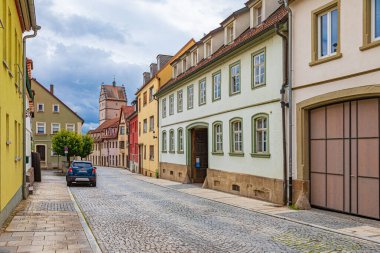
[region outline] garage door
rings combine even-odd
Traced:
[[[310,111],[310,176],[310,201],[313,206],[379,219],[380,215],[379,173],[380,169],[379,162],[380,143],[379,138],[380,98],[351,101],[322,107]]]

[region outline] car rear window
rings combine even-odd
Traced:
[[[92,164],[91,163],[81,162],[74,162],[72,166],[73,167],[88,168],[92,167]]]

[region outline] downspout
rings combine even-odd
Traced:
[[[279,26],[277,23],[275,27],[276,34],[283,38],[283,83],[280,91],[281,97],[281,101],[282,127],[282,137],[283,159],[283,203],[286,204],[287,202],[287,181],[288,177],[287,170],[287,165],[286,132],[286,109],[289,105],[285,98],[285,94],[286,88],[288,84],[288,63],[287,59],[288,49],[288,38],[287,34],[280,30]]]
[[[158,177],[160,177],[160,165],[159,158],[160,154],[159,149],[160,145],[159,140],[159,121],[160,117],[159,110],[159,98],[156,96],[154,96],[154,98],[157,102],[157,127],[156,131],[157,145],[157,151],[158,166],[157,171],[158,169]],[[161,80],[158,76],[157,78],[158,82],[158,90],[161,86]],[[154,136],[153,138],[155,138]]]
[[[26,110],[25,106],[26,100],[25,95],[26,97],[26,77],[27,73],[26,64],[26,40],[37,36],[37,32],[42,28],[38,25],[32,28],[33,32],[33,34],[24,36],[23,39],[23,69],[24,73],[23,78],[23,86],[22,90],[23,106],[22,105],[23,111],[23,156],[22,160],[23,162],[22,183],[22,193],[23,199],[26,199],[26,188],[25,190],[26,184],[26,162],[25,158],[26,152]]]
[[[289,105],[288,120],[289,130],[288,128],[289,134],[288,132],[289,137],[288,150],[289,154],[288,157],[289,161],[288,166],[288,174],[289,178],[288,185],[288,204],[289,206],[293,204],[292,196],[292,192],[293,188],[292,185],[293,177],[292,179],[293,171],[293,132],[293,110],[292,87],[292,77],[293,71],[292,48],[292,40],[293,32],[292,23],[293,25],[292,18],[293,18],[292,11],[289,6],[289,0],[284,0],[284,5],[288,12],[288,69],[288,101]]]

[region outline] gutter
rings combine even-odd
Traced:
[[[286,144],[287,146],[286,137],[286,107],[289,107],[289,105],[286,101],[285,96],[286,88],[288,85],[288,72],[287,74],[288,68],[288,38],[287,34],[280,30],[278,24],[276,24],[276,34],[283,38],[283,83],[280,91],[281,97],[281,102],[282,126],[282,137],[283,159],[283,203],[286,204],[287,202],[287,180],[288,176],[287,171],[287,153]]]
[[[288,30],[289,28],[288,35],[288,101],[289,105],[288,120],[289,127],[288,131],[289,139],[288,147],[289,151],[288,158],[289,159],[288,166],[288,204],[289,206],[293,204],[292,194],[293,189],[292,185],[293,177],[292,179],[293,171],[293,132],[293,109],[292,86],[293,63],[292,54],[292,45],[293,43],[292,38],[293,34],[292,23],[293,16],[292,11],[289,6],[289,0],[284,0],[284,5],[288,12]]]
[[[26,67],[26,40],[37,36],[37,32],[41,29],[41,27],[37,25],[32,28],[33,32],[33,34],[24,36],[23,39],[23,69],[24,73],[23,82],[22,96],[23,100],[22,112],[23,118],[23,156],[22,160],[23,162],[22,183],[22,193],[23,199],[26,199],[26,188],[25,190],[26,184],[26,163],[25,159],[26,151],[26,110],[25,105],[26,101],[25,97],[26,93],[26,75],[28,75],[28,73]]]

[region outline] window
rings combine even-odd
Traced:
[[[169,97],[169,115],[173,115],[174,113],[174,94],[171,94]]]
[[[46,123],[44,122],[37,122],[36,125],[36,133],[39,134],[46,134]]]
[[[220,71],[214,74],[213,75],[213,101],[221,99],[221,73]]]
[[[206,103],[206,79],[202,79],[199,83],[199,105],[207,104]]]
[[[71,132],[75,132],[75,124],[71,124],[67,123],[66,126],[66,130]]]
[[[252,156],[255,157],[270,157],[269,150],[269,134],[268,127],[269,129],[268,115],[266,114],[260,114],[253,116],[252,120],[253,130],[253,151]]]
[[[166,99],[165,97],[162,101],[162,118],[165,118],[166,116]]]
[[[265,67],[265,51],[262,51],[254,55],[253,56],[253,87],[256,87],[261,85],[265,85],[265,78],[266,72]]]
[[[146,106],[147,104],[147,92],[144,92],[143,95],[143,106]]]
[[[125,135],[125,127],[124,126],[120,126],[120,132],[119,130],[120,134],[121,135]]]
[[[144,119],[143,122],[143,133],[147,133],[147,119]]]
[[[194,92],[194,87],[195,86],[191,85],[187,87],[187,107],[188,109],[192,109],[193,108],[193,104],[194,100],[193,102]]]
[[[262,7],[261,5],[257,7],[256,10],[256,19],[257,25],[260,25],[262,22]]]
[[[234,23],[232,22],[231,24],[226,27],[226,44],[229,44],[233,42],[234,38]]]
[[[141,136],[141,122],[139,122],[139,136]]]
[[[162,152],[167,152],[167,135],[166,131],[163,131],[162,134]]]
[[[177,112],[182,112],[183,110],[183,90],[179,90],[177,93]]]
[[[139,98],[138,101],[138,109],[140,113],[141,110],[141,98]]]
[[[243,136],[242,123],[242,119],[238,118],[230,121],[230,134],[231,142],[230,147],[231,151],[230,155],[244,155],[243,150]]]
[[[372,0],[371,7],[371,18],[372,36],[372,40],[380,40],[380,0]]]
[[[59,105],[58,104],[54,104],[53,107],[53,111],[54,113],[58,113],[59,111]]]
[[[216,154],[223,154],[223,133],[222,122],[218,121],[220,122],[215,122],[213,125],[213,153]]]
[[[170,130],[169,135],[169,151],[170,153],[174,153],[175,151],[175,146],[174,142],[175,144],[174,134],[174,130]]]
[[[230,66],[230,95],[234,95],[235,94],[240,93],[241,88],[240,85],[240,62],[238,62],[231,65]]]
[[[59,132],[60,130],[60,124],[58,123],[52,123],[51,126],[51,134],[55,134]]]
[[[57,156],[58,154],[54,151],[53,147],[51,147],[51,156]]]
[[[173,67],[173,76],[174,78],[178,76],[178,67],[176,63]]]
[[[154,87],[150,87],[149,92],[149,102],[153,101],[154,97],[154,90],[153,92]]]
[[[194,50],[192,53],[192,65],[195,66],[198,62],[198,54],[197,50]]]
[[[149,148],[149,160],[154,161],[154,145],[150,145]]]
[[[150,116],[149,121],[149,131],[154,131],[154,116]]]
[[[379,46],[380,44],[380,0],[363,0],[363,7],[364,11],[363,22],[364,26],[363,27],[363,46],[359,49],[363,50],[371,48],[375,46]]]
[[[184,149],[183,136],[183,129],[181,128],[179,129],[178,130],[177,134],[178,142],[177,153],[183,153]]]
[[[205,41],[204,48],[205,48],[204,50],[205,58],[210,57],[212,53],[211,43],[211,39],[209,40],[206,42]]]
[[[146,160],[146,145],[144,145],[144,160]]]
[[[185,57],[182,62],[183,73],[184,72],[187,70],[187,61]]]
[[[44,112],[44,104],[42,103],[38,103],[38,104],[37,108],[38,106],[37,111],[40,112]]]

